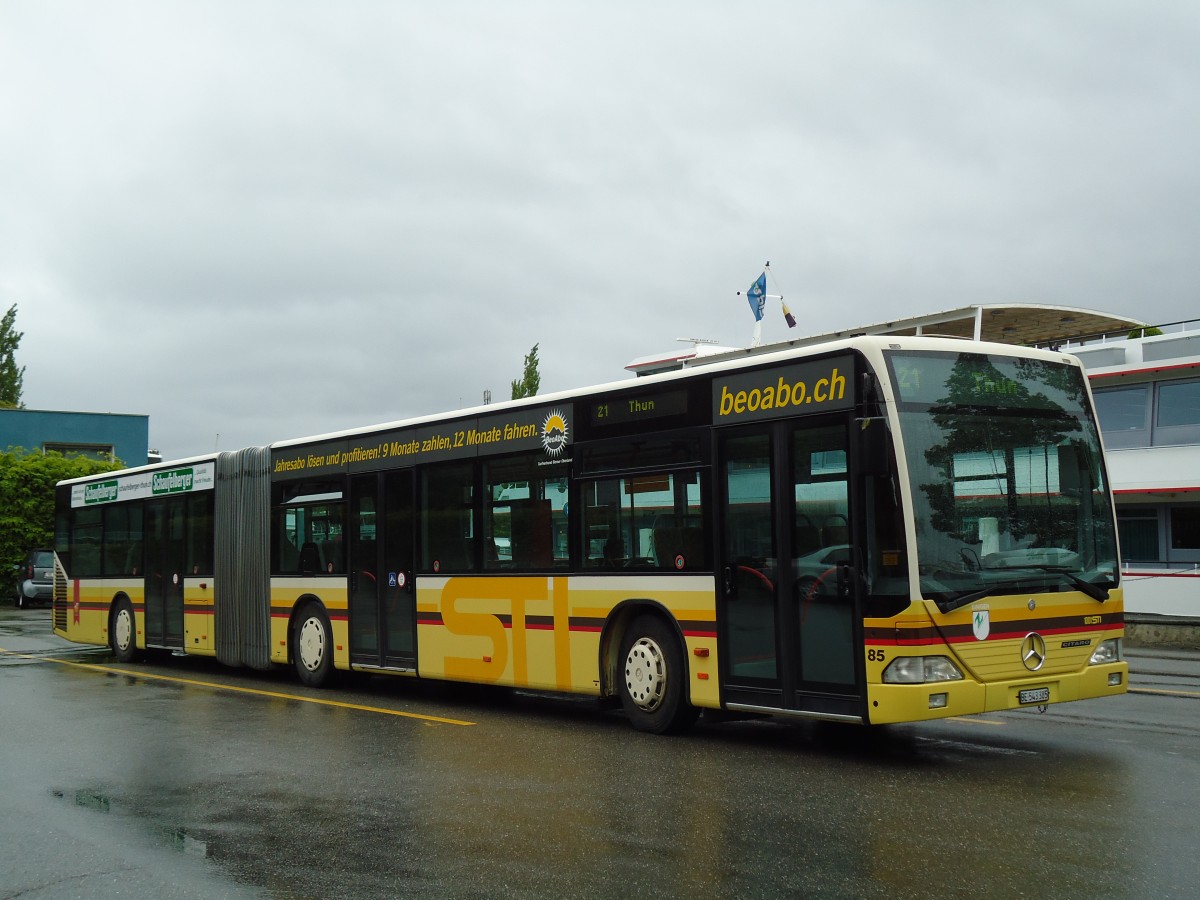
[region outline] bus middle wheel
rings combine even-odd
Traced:
[[[136,655],[136,638],[134,613],[130,601],[122,597],[117,602],[111,617],[109,633],[109,639],[110,647],[117,661],[123,663],[133,662]]]
[[[621,701],[626,713],[635,728],[648,733],[663,734],[683,731],[695,721],[699,711],[686,701],[686,668],[684,654],[678,638],[659,616],[642,615],[635,620],[627,631],[621,646],[619,680]]]
[[[304,684],[315,687],[326,685],[330,681],[333,670],[331,628],[327,617],[319,604],[311,602],[304,606],[296,618],[293,631],[292,652],[295,668],[299,678]]]

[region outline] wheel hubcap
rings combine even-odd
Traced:
[[[647,712],[652,712],[660,706],[664,696],[667,680],[667,674],[664,655],[660,646],[650,638],[642,637],[636,641],[629,651],[625,664],[625,682],[627,693],[637,707]]]
[[[118,611],[114,625],[114,635],[116,644],[119,650],[124,651],[129,647],[132,633],[132,626],[131,615],[128,609],[123,608]]]
[[[322,663],[325,653],[325,633],[321,622],[315,618],[307,618],[301,625],[298,645],[301,664],[309,671],[315,671]]]

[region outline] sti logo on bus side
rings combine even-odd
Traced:
[[[713,390],[714,422],[774,418],[790,415],[852,407],[853,398],[847,396],[847,379],[844,372],[853,370],[853,360],[846,358],[838,358],[715,380]]]

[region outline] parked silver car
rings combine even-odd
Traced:
[[[46,549],[35,549],[28,552],[24,561],[18,568],[15,589],[15,605],[19,608],[29,607],[35,602],[51,603],[53,592],[53,551]]]
[[[838,566],[851,562],[850,544],[839,544],[827,547],[794,559],[796,595],[802,599],[809,599],[813,596],[833,596],[836,589],[836,571]]]

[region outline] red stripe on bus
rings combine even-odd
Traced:
[[[1103,623],[1095,625],[1066,626],[1055,628],[1033,628],[1014,631],[994,631],[982,642],[975,638],[973,634],[951,635],[945,636],[935,633],[891,639],[877,636],[866,636],[863,643],[875,646],[927,646],[947,644],[974,643],[981,643],[992,641],[1019,639],[1034,631],[1043,636],[1056,636],[1069,634],[1106,632],[1122,626],[1118,624]],[[927,632],[932,629],[913,629],[916,631]]]

